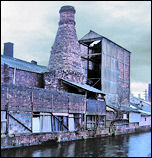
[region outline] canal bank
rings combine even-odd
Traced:
[[[109,129],[109,128],[97,130],[87,130],[83,131],[67,132],[62,132],[44,133],[38,133],[19,135],[2,135],[1,138],[1,149],[5,149],[22,147],[29,146],[45,144],[50,142],[55,143],[64,142],[68,141],[85,139],[94,138],[106,137],[109,136],[126,134],[133,133],[144,132],[149,131],[151,130],[151,126],[145,126],[141,127],[128,128],[122,127],[116,127],[116,129],[115,130],[111,132]]]
[[[55,143],[49,143],[45,145],[40,145],[13,149],[3,150],[1,152],[1,156],[4,157],[150,157],[151,155],[151,132],[143,132],[141,133],[134,133],[116,136],[114,137],[108,137],[96,138],[92,139],[80,140],[65,142],[58,143],[54,144]]]

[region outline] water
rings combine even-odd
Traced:
[[[54,144],[42,146],[37,146],[29,147],[14,149],[5,150],[1,152],[1,156],[6,157],[150,157],[151,155],[151,132],[147,132],[145,133],[138,133],[134,134],[117,136],[113,137],[97,138],[85,140],[80,140],[68,142],[63,142],[58,144]]]

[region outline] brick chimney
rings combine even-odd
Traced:
[[[81,58],[80,51],[80,47],[77,36],[75,26],[75,11],[74,7],[70,6],[62,6],[59,12],[60,16],[59,25],[56,37],[52,48],[48,66],[48,68],[50,72],[50,77],[49,75],[45,75],[47,81],[45,82],[55,86],[56,82],[54,83],[53,84],[54,80],[50,78],[67,79],[76,82],[82,83],[86,83],[86,76],[84,76],[83,68]]]
[[[14,44],[10,42],[6,42],[8,43],[4,43],[4,53],[3,54],[7,56],[13,57],[13,46]]]
[[[75,27],[75,19],[74,21],[75,15],[75,11],[74,7],[70,6],[62,6],[59,12],[60,13],[60,17],[59,26],[57,33],[54,44],[52,48],[50,57],[49,64],[48,66],[50,71],[55,70],[59,71],[63,71],[67,73],[69,72],[73,72],[80,75],[80,73],[83,77],[83,71],[81,58],[80,53],[80,47],[79,45]]]

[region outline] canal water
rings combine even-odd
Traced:
[[[4,157],[150,157],[151,155],[151,132],[147,132],[143,133],[140,133],[110,137],[100,138],[96,138],[85,140],[80,140],[68,142],[64,142],[57,144],[53,144],[42,146],[34,146],[22,148],[15,149],[3,150],[1,152],[1,156]]]

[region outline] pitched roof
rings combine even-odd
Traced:
[[[103,36],[91,30],[90,31],[89,33],[88,33],[79,40],[79,43],[84,45],[88,45],[86,46],[90,45],[91,42],[102,39],[103,38],[109,41],[122,48],[128,52],[131,53],[131,52],[126,49],[118,44]]]
[[[88,33],[79,40],[80,41],[91,39],[102,38],[102,36],[91,30],[90,31],[89,33]]]
[[[71,81],[64,79],[60,79],[62,80],[69,84],[79,88],[81,88],[88,91],[96,93],[103,94],[105,95],[106,93],[93,87],[86,84],[82,84]]]
[[[22,70],[31,72],[40,73],[48,72],[48,68],[46,66],[42,66],[30,63],[31,62],[28,62],[18,59],[4,55],[1,55],[1,63],[2,65],[6,64],[10,66],[8,67],[10,67]]]

